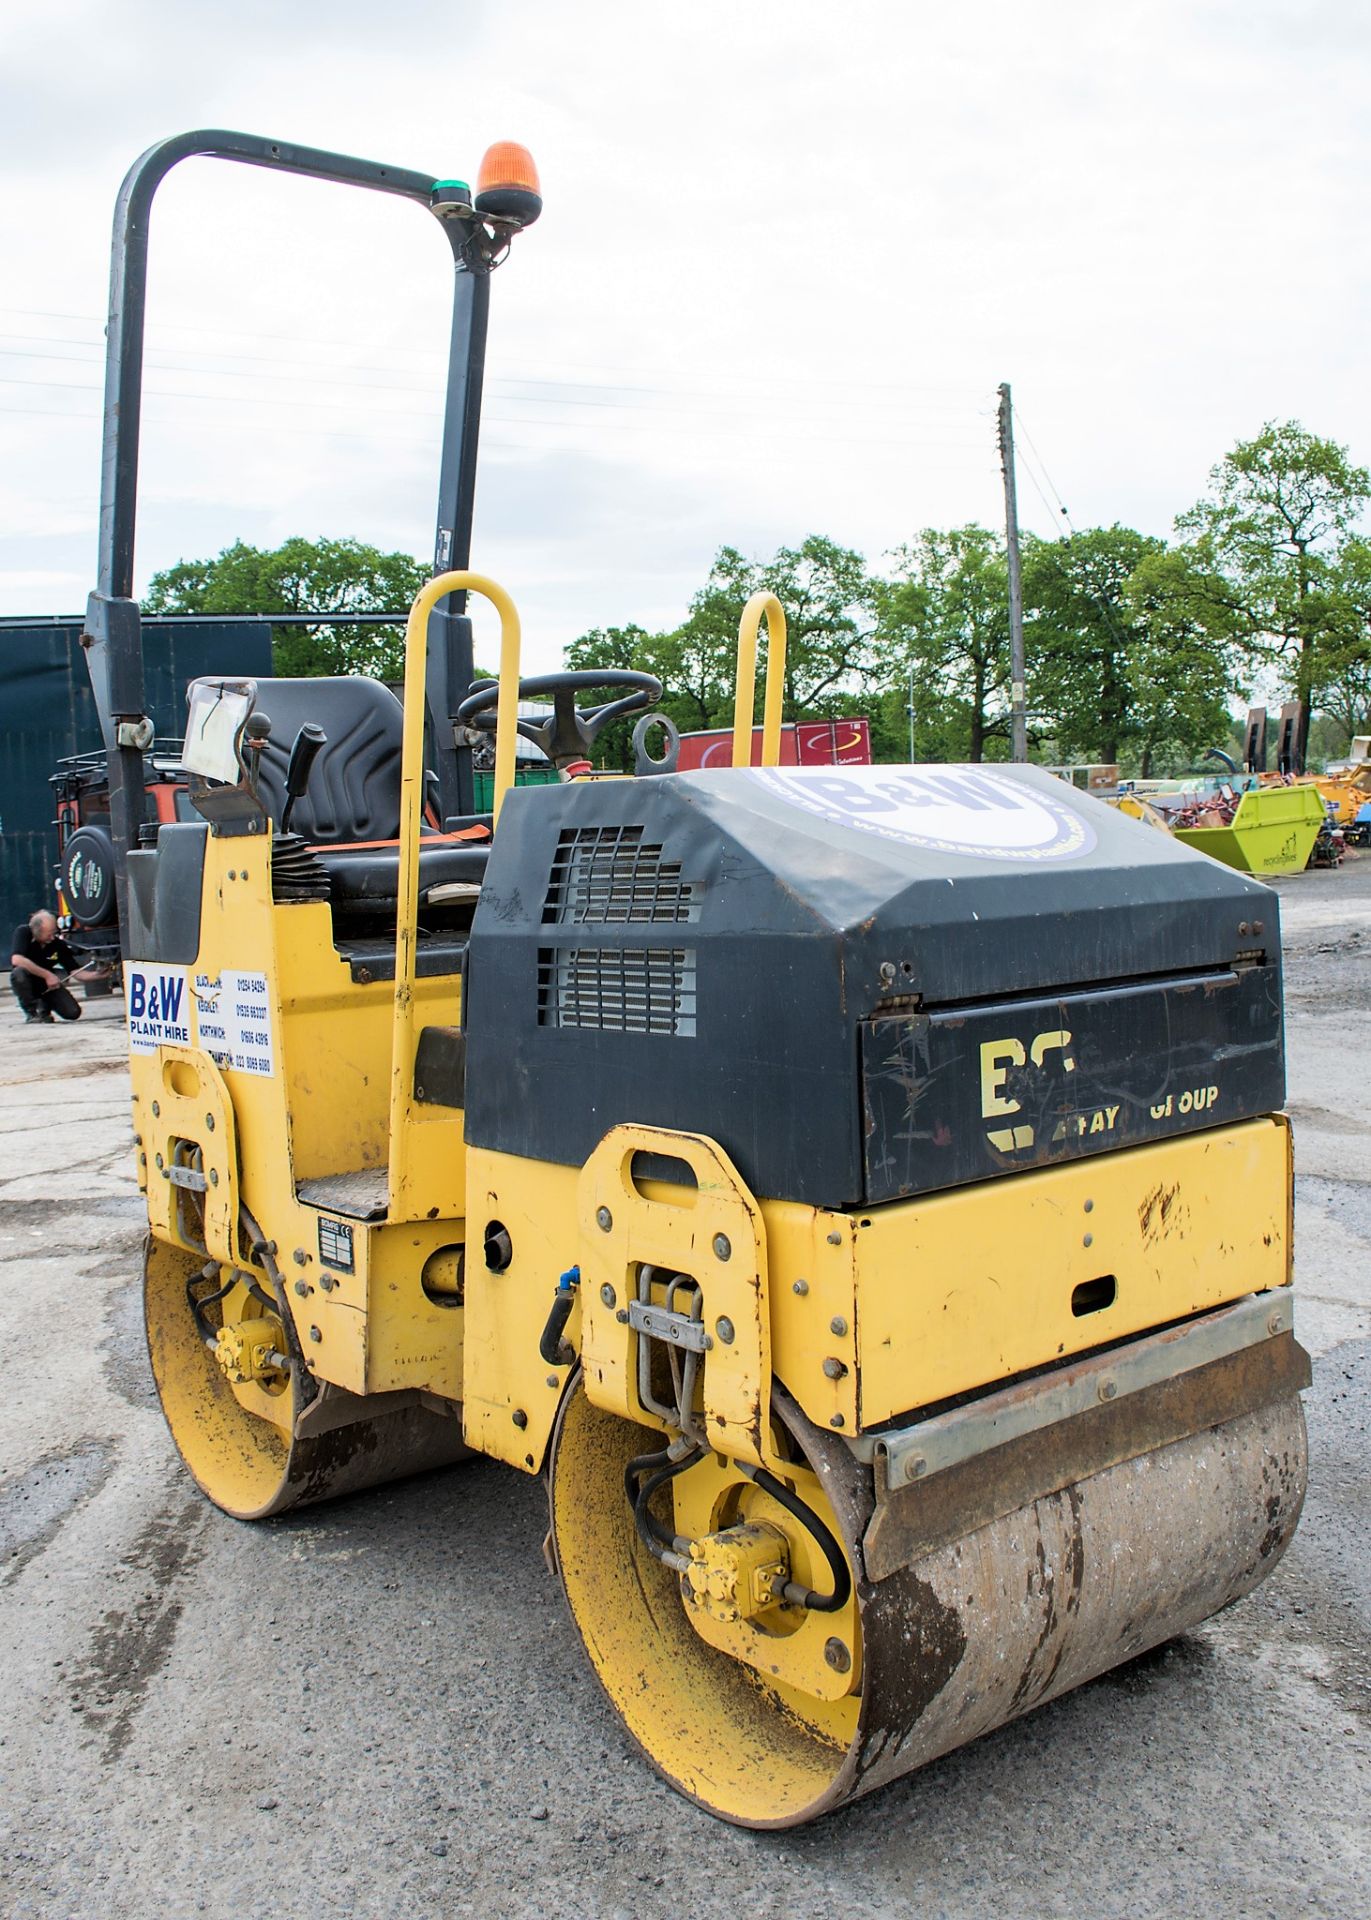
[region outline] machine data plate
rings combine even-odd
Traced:
[[[350,1224],[320,1216],[318,1223],[318,1245],[320,1262],[324,1266],[341,1272],[350,1273],[354,1271],[354,1252],[353,1229]]]

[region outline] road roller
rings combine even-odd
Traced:
[[[1292,1330],[1292,1144],[1285,1116],[1279,906],[1272,892],[1027,765],[792,767],[778,765],[785,613],[768,595],[748,603],[739,637],[734,765],[682,773],[649,712],[661,688],[644,673],[520,675],[518,613],[507,591],[468,563],[487,278],[537,209],[536,178],[521,149],[499,149],[477,188],[225,133],[155,147],[129,175],[116,219],[100,578],[85,635],[112,763],[138,1181],[148,1209],[144,1288],[150,1364],[175,1446],[208,1499],[243,1522],[479,1454],[546,1484],[549,1564],[605,1697],[643,1754],[677,1790],[723,1820],[762,1829],[810,1821],[1199,1625],[1266,1577],[1294,1534],[1305,1489],[1307,1360]],[[434,570],[407,617],[404,699],[365,679],[195,681],[187,705],[188,818],[140,831],[146,727],[131,563],[146,212],[157,177],[194,153],[283,168],[422,200],[450,238],[458,280]],[[594,741],[609,720],[639,714],[636,773],[595,775]],[[498,679],[472,674],[469,596],[491,602],[501,626]],[[558,767],[555,785],[513,784],[517,732]],[[494,808],[471,807],[471,752],[494,736]],[[762,626],[768,641],[760,764],[750,764]]]

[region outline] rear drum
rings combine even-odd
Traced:
[[[187,1300],[187,1284],[203,1267],[203,1258],[148,1237],[145,1252],[144,1300],[149,1356],[163,1412],[184,1462],[207,1497],[232,1517],[255,1520],[469,1457],[459,1417],[442,1416],[409,1404],[298,1438],[294,1426],[317,1387],[295,1361],[288,1378],[273,1392],[256,1385],[236,1391],[203,1340]]]

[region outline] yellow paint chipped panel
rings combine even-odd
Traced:
[[[569,1368],[549,1368],[538,1351],[559,1274],[576,1261],[576,1186],[579,1170],[471,1148],[467,1160],[471,1244],[467,1263],[463,1403],[465,1438],[469,1446],[529,1473],[540,1468]],[[490,1223],[502,1224],[508,1234],[513,1257],[502,1272],[489,1271],[481,1249]],[[565,1333],[574,1348],[579,1342],[579,1312],[575,1308]]]
[[[855,1282],[859,1244],[869,1230],[861,1224],[871,1216],[829,1213],[790,1202],[763,1201],[762,1210],[766,1226],[771,1277],[770,1296],[772,1354],[775,1373],[814,1424],[850,1434],[856,1429],[857,1401],[856,1297]]]
[[[1245,1295],[1289,1283],[1289,1123],[1276,1116],[1039,1172],[1000,1179],[926,1200],[875,1209],[857,1242],[857,1336],[862,1427]]]

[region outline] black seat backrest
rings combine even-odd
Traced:
[[[256,711],[271,718],[271,736],[260,752],[258,785],[272,818],[279,824],[285,797],[285,774],[291,748],[301,726],[309,721],[322,727],[328,739],[311,767],[307,793],[296,802],[290,827],[309,843],[325,845],[396,839],[399,829],[403,711],[397,698],[381,682],[362,676],[259,680]]]

